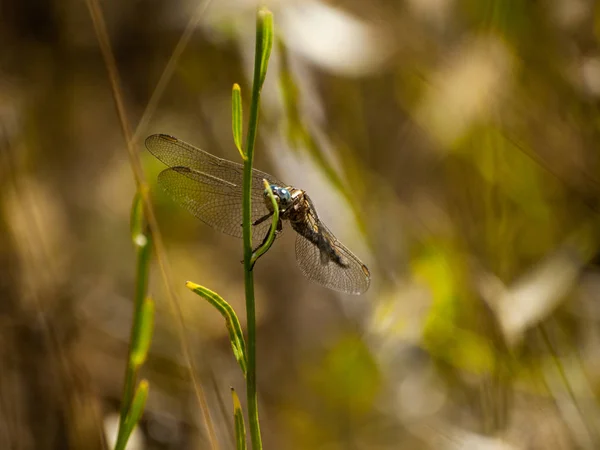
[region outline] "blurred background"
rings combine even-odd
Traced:
[[[255,268],[258,327],[258,389],[265,449],[600,449],[600,186],[598,142],[600,127],[600,8],[594,0],[384,0],[360,1],[280,0],[265,3],[274,13],[277,37],[265,86],[254,166],[308,192],[327,226],[371,268],[371,289],[363,296],[341,295],[306,280],[295,264],[293,232],[287,231]],[[129,217],[136,186],[105,63],[86,2],[67,0],[1,1],[0,12],[0,449],[100,449],[115,431],[125,367],[135,280],[135,252],[130,238]],[[175,291],[186,320],[186,334],[221,449],[234,449],[230,385],[244,397],[244,382],[232,353],[221,315],[184,287],[188,279],[221,293],[245,321],[241,240],[223,235],[191,216],[158,188],[155,177],[165,167],[142,147],[145,136],[167,132],[223,158],[239,160],[231,135],[231,86],[240,83],[247,113],[252,71],[256,2],[245,0],[193,1],[131,0],[99,4],[116,61],[126,122],[132,130],[151,193],[170,268],[169,286]],[[168,305],[166,284],[155,264],[149,283],[158,313],[151,352],[143,372],[151,387],[146,410],[131,449],[211,449],[179,340],[181,330]]]

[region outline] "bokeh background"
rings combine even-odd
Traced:
[[[277,38],[264,91],[255,166],[309,192],[327,226],[372,269],[372,288],[361,297],[338,294],[307,281],[296,267],[292,232],[286,232],[255,268],[258,309],[258,380],[262,431],[266,449],[600,449],[600,270],[599,176],[600,10],[594,0],[376,0],[368,1],[281,0],[266,3],[274,13]],[[1,1],[0,12],[0,449],[101,449],[114,432],[126,360],[135,278],[135,252],[130,238],[129,217],[135,186],[125,140],[88,3],[70,0]],[[241,241],[221,234],[198,221],[160,191],[155,178],[164,167],[142,148],[145,135],[167,132],[223,158],[238,159],[231,135],[231,86],[240,82],[247,112],[252,67],[256,5],[253,1],[174,2],[161,0],[102,1],[99,5],[115,57],[127,125],[135,131],[136,145],[152,195],[170,267],[169,282],[184,313],[186,334],[221,449],[234,449],[230,385],[243,395],[244,385],[221,315],[183,286],[188,279],[219,292],[245,319]],[[146,411],[131,449],[206,449],[211,447],[181,350],[179,324],[169,309],[164,279],[153,266],[150,291],[158,310],[151,354],[143,372],[151,385]]]

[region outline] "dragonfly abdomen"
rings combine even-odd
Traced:
[[[331,261],[343,268],[347,268],[348,264],[336,250],[325,236],[321,233],[315,230],[304,221],[290,221],[292,228],[299,234],[308,240],[320,250],[321,263],[324,265]]]

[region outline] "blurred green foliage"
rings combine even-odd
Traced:
[[[600,429],[598,350],[599,173],[600,7],[588,1],[461,0],[454,2],[308,2],[277,5],[274,13],[280,28],[265,91],[255,166],[308,191],[329,228],[370,266],[374,282],[366,297],[348,300],[310,284],[295,268],[293,233],[284,233],[256,267],[258,396],[263,420],[265,448],[332,449],[429,448],[598,448]],[[118,410],[131,321],[132,295],[143,302],[135,260],[126,226],[135,189],[102,60],[86,9],[53,0],[26,7],[10,0],[2,5],[0,80],[0,296],[3,301],[0,361],[5,369],[0,392],[6,406],[0,448],[102,448],[104,419]],[[232,418],[228,387],[244,385],[221,316],[183,287],[186,279],[202,280],[240,311],[244,296],[240,242],[209,229],[173,203],[155,184],[161,164],[139,148],[172,272],[170,287],[179,297],[199,374],[222,448],[235,448],[241,429]],[[203,14],[141,136],[157,132],[170,133],[232,161],[238,156],[231,135],[231,86],[237,82],[250,93],[254,7],[213,2]],[[146,261],[156,311],[153,343],[142,372],[153,386],[141,422],[148,448],[208,448],[178,344],[178,324],[169,317],[161,267]],[[130,127],[135,127],[191,15],[184,5],[156,1],[101,4],[116,59]],[[247,325],[241,316],[238,333]]]

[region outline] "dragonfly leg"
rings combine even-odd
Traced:
[[[253,222],[252,225],[254,226],[258,225],[262,223],[268,219],[273,215],[273,212],[271,212]]]
[[[253,259],[258,249],[259,249],[267,243],[269,238],[270,233],[270,229],[269,229],[260,245],[253,249]],[[280,232],[282,231],[282,223],[281,219],[279,219],[276,230],[275,231],[275,236]],[[270,246],[274,243],[274,239],[269,246],[265,251],[265,252],[269,250]],[[255,259],[254,261],[251,265],[251,271],[256,261]]]
[[[253,248],[253,253],[265,244],[268,240],[270,232],[270,229],[268,229],[262,242],[254,249]],[[275,231],[275,235],[282,231],[282,221],[283,220],[279,219],[276,230]]]
[[[262,217],[261,217],[252,223],[253,227],[262,223],[272,216],[273,213],[270,213],[266,215]],[[243,224],[240,224],[240,226],[243,226]]]
[[[270,232],[270,229],[268,229],[262,242],[256,247],[252,250],[253,254],[268,241],[269,236]],[[283,228],[282,224],[282,220],[280,219],[277,224],[277,227],[275,231],[275,235],[282,231]],[[242,259],[241,263],[245,262]]]

